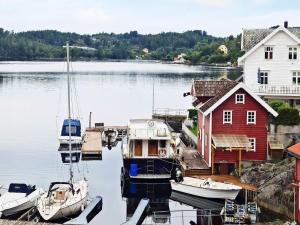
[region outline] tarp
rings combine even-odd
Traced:
[[[232,150],[251,150],[251,144],[249,141],[248,137],[245,135],[238,135],[220,134],[216,134],[211,136],[215,147],[218,148],[222,148]]]

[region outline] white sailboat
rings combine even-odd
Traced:
[[[69,167],[70,178],[68,182],[55,182],[51,183],[48,192],[41,196],[37,203],[37,208],[42,218],[47,221],[52,220],[50,221],[62,219],[69,218],[78,214],[84,209],[87,204],[88,196],[88,185],[86,180],[84,179],[77,181],[73,181],[73,175],[72,160],[70,160],[70,169]],[[68,142],[70,158],[72,153],[72,125],[70,95],[70,86],[69,63],[69,43],[66,44],[67,54],[67,66],[68,88],[68,130],[69,140]]]

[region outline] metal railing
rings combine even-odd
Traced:
[[[257,89],[257,92],[260,94],[264,94],[281,95],[296,95],[300,94],[300,85],[259,85]]]
[[[167,115],[176,116],[187,116],[188,112],[186,109],[178,109],[162,108],[157,108],[156,110],[155,108],[153,113],[154,115],[158,115],[169,116]]]

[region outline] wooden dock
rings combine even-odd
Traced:
[[[29,221],[22,221],[12,220],[8,220],[0,219],[0,225],[60,225],[58,224],[52,223],[38,222],[38,223],[31,221],[27,222]]]
[[[87,128],[83,137],[83,144],[81,149],[82,155],[82,159],[85,160],[94,159],[99,158],[97,159],[102,159],[102,133],[100,129],[96,128]]]

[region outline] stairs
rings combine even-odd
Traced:
[[[147,174],[150,175],[150,174],[153,175],[154,173],[154,160],[152,159],[148,159],[147,162]]]

